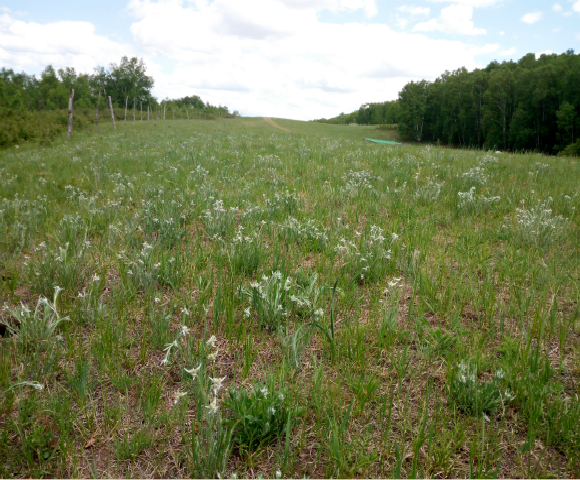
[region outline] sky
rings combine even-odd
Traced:
[[[0,66],[38,75],[49,63],[56,68],[73,67],[80,73],[92,73],[95,66],[117,63],[123,55],[143,57],[149,73],[155,80],[153,93],[158,99],[197,95],[215,105],[225,105],[245,116],[265,116],[306,120],[331,117],[358,109],[362,103],[394,100],[402,87],[411,80],[433,80],[446,70],[482,68],[492,61],[516,60],[528,53],[562,53],[571,48],[580,54],[580,0],[400,0],[85,0],[0,0]]]

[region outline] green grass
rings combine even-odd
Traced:
[[[51,146],[25,145],[0,152],[0,305],[0,322],[5,338],[0,339],[0,477],[24,477],[245,477],[563,477],[580,475],[580,313],[579,250],[580,164],[574,158],[445,149],[423,145],[384,146],[363,142],[365,137],[396,140],[393,131],[276,119],[281,131],[259,117],[210,121],[168,121],[103,124],[98,135],[88,131],[75,132],[71,143],[59,138]],[[65,289],[54,299],[55,286]]]

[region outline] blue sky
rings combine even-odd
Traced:
[[[365,102],[395,99],[402,85],[413,79],[434,79],[446,69],[483,67],[492,60],[518,59],[526,53],[563,52],[571,47],[580,53],[580,0],[541,1],[489,0],[412,0],[399,2],[376,0],[118,0],[83,1],[56,0],[0,0],[0,65],[37,74],[49,63],[56,67],[73,66],[80,72],[90,72],[94,66],[118,62],[122,55],[143,57],[156,82],[154,94],[161,98],[197,94],[215,104],[224,104],[245,114],[305,119],[334,116],[343,111],[352,111]]]

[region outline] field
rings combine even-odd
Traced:
[[[0,334],[0,477],[300,477],[580,477],[580,392],[579,249],[580,165],[577,158],[447,149],[426,145],[387,146],[365,143],[363,137],[393,139],[394,131],[274,119],[274,125],[259,117],[209,121],[119,122],[117,132],[105,123],[98,134],[82,132],[44,147],[24,145],[0,153]]]

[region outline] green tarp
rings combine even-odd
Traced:
[[[401,143],[393,141],[382,140],[367,138],[365,138],[365,140],[376,143],[383,144],[400,145]]]

